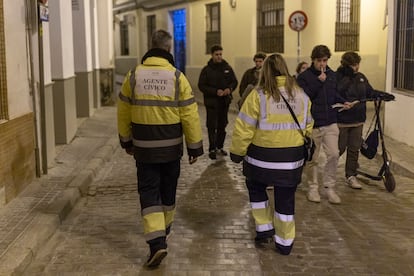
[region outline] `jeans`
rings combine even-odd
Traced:
[[[345,174],[346,178],[357,175],[358,164],[359,150],[361,146],[362,140],[362,135],[363,125],[358,126],[348,127],[339,127],[339,155],[341,155],[346,151],[347,153],[346,157],[345,170]]]
[[[208,131],[209,145],[209,151],[222,148],[224,144],[226,133],[225,129],[228,123],[228,114],[229,106],[223,101],[217,101],[217,105],[212,107],[206,107],[207,120],[206,125]]]

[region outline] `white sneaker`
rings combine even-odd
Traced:
[[[362,187],[361,185],[355,176],[351,176],[345,180],[347,181],[346,182],[351,188],[356,189],[361,189]]]
[[[310,188],[308,191],[307,195],[307,199],[312,202],[319,203],[321,200],[320,195],[318,191],[318,189]]]
[[[327,188],[326,192],[328,199],[329,203],[334,204],[339,204],[341,203],[341,199],[340,198],[335,191],[331,188]]]

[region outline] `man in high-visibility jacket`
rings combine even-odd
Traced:
[[[183,154],[183,133],[185,137],[190,164],[194,163],[203,153],[202,136],[198,108],[190,84],[184,75],[174,67],[173,57],[170,53],[172,37],[169,33],[163,30],[157,30],[152,37],[152,48],[142,57],[142,63],[128,73],[123,83],[118,102],[118,129],[121,146],[125,149],[127,153],[133,155],[136,161],[138,184],[138,192],[140,197],[141,213],[143,220],[145,238],[150,247],[150,255],[146,263],[147,267],[157,267],[167,254],[166,236],[170,233],[175,211],[176,188],[180,172],[180,160]]]

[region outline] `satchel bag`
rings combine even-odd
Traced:
[[[299,129],[298,129],[304,139],[304,146],[303,144],[304,152],[304,157],[305,161],[312,161],[313,155],[315,151],[316,146],[313,139],[310,137],[304,134],[303,130],[302,130],[297,118],[291,107],[287,101],[283,96],[284,95],[280,94],[281,98],[283,99],[289,110],[291,114]]]
[[[379,136],[379,130],[377,129],[373,129],[369,134],[363,141],[361,146],[360,151],[362,155],[369,159],[373,159],[375,157],[379,143],[379,139],[378,134]]]
[[[304,157],[306,161],[312,161],[313,155],[315,151],[316,146],[313,139],[310,137],[305,135],[304,138]]]

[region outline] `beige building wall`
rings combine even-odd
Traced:
[[[223,47],[223,57],[233,68],[239,80],[245,70],[253,65],[252,57],[256,51],[256,13],[251,11],[256,9],[256,1],[238,1],[236,9],[231,7],[228,1],[221,1],[221,44]],[[201,70],[207,63],[210,58],[210,54],[206,52],[206,37],[205,32],[206,20],[206,4],[214,3],[217,1],[196,1],[186,6],[187,10],[187,58],[186,75],[195,90],[197,87],[198,77]]]
[[[362,57],[360,69],[367,77],[374,88],[380,90],[385,90],[386,60],[387,38],[387,28],[384,29],[384,16],[386,4],[385,0],[366,0],[361,2],[361,20],[360,43],[360,50],[359,52]]]
[[[314,45],[325,44],[331,49],[332,55],[329,65],[332,69],[336,70],[340,63],[340,57],[345,52],[335,52],[335,37],[336,1],[316,0],[285,1],[285,26],[284,35],[285,42],[283,54],[288,64],[290,72],[294,75],[299,53],[299,60],[311,62],[310,55]],[[137,50],[130,53],[132,57],[136,58],[138,63],[147,50],[147,16],[156,15],[156,28],[169,30],[172,34],[172,23],[169,12],[178,9],[186,9],[187,23],[187,53],[186,75],[195,90],[197,90],[198,77],[202,67],[206,65],[210,57],[205,48],[205,31],[206,5],[218,1],[206,0],[201,0],[166,7],[151,11],[145,11],[140,9],[136,12],[127,12],[136,16],[137,24],[129,31],[137,33],[136,37],[130,37],[131,49]],[[239,80],[240,80],[245,70],[253,66],[252,58],[256,51],[256,30],[257,24],[256,1],[238,0],[236,8],[232,8],[228,0],[221,0],[221,43],[224,49],[223,54],[224,59],[232,66]],[[368,78],[374,87],[381,90],[385,90],[385,80],[386,44],[387,30],[383,30],[384,13],[386,0],[363,0],[361,4],[360,31],[360,48],[359,52],[362,57],[361,70]],[[303,10],[308,15],[308,25],[299,35],[299,42],[297,32],[290,29],[288,23],[289,15],[296,10]],[[116,16],[119,17],[124,16],[124,13]],[[119,35],[117,29],[114,34]],[[114,41],[120,41],[117,37]]]
[[[360,69],[368,78],[372,86],[376,89],[395,93],[397,101],[385,105],[385,131],[387,135],[410,145],[414,145],[414,130],[406,127],[409,123],[408,119],[414,117],[414,109],[410,108],[414,103],[414,97],[403,92],[393,89],[394,58],[395,36],[393,29],[395,0],[361,0],[360,23],[360,47],[358,52],[362,57]],[[299,59],[310,62],[310,55],[313,47],[318,44],[325,44],[331,49],[332,55],[329,65],[335,71],[340,64],[340,57],[345,52],[335,52],[335,37],[336,1],[316,0],[298,0],[294,1],[285,1],[285,50],[283,54],[293,75],[296,66],[298,57],[298,34],[289,28],[288,23],[289,15],[296,10],[303,10],[308,16],[308,25],[300,34],[300,48]],[[199,73],[210,57],[206,54],[205,43],[205,5],[217,2],[213,0],[199,0],[151,11],[138,10],[136,14],[138,23],[136,29],[138,33],[136,38],[137,60],[147,51],[146,16],[155,14],[157,19],[157,29],[162,28],[172,31],[172,24],[168,11],[185,8],[187,13],[187,61],[186,74],[192,86],[196,90]],[[221,0],[221,15],[222,45],[224,49],[224,57],[233,67],[239,80],[246,69],[253,66],[252,57],[256,51],[256,0],[238,0],[236,8],[231,8],[228,0]],[[388,5],[388,26],[384,26],[386,5]],[[115,36],[120,32],[115,31]]]
[[[289,28],[288,23],[289,15],[296,10],[302,10],[308,15],[308,26],[301,32],[299,37],[300,55],[299,59],[310,62],[310,54],[314,46],[318,44],[325,44],[332,50],[332,57],[329,63],[332,69],[336,70],[340,63],[340,58],[343,52],[335,52],[335,37],[336,1],[317,0],[285,1],[285,42],[283,54],[287,61],[290,70],[293,75],[298,59],[298,33]],[[156,23],[157,29],[163,28],[172,32],[172,24],[169,12],[178,9],[185,8],[187,13],[187,76],[194,85],[201,69],[207,62],[210,57],[205,48],[205,31],[206,5],[218,1],[200,0],[150,11],[139,10],[136,14],[138,23],[135,29],[138,34],[133,42],[137,45],[131,45],[131,49],[136,49],[138,61],[147,50],[147,30],[146,21],[148,15],[156,15]],[[242,0],[237,2],[236,8],[231,7],[229,1],[221,0],[221,25],[223,53],[224,57],[233,67],[239,80],[247,68],[253,66],[252,57],[256,51],[256,30],[257,22],[256,9],[256,1],[250,1]],[[385,89],[385,79],[386,43],[387,31],[383,29],[384,12],[386,0],[365,0],[361,2],[360,33],[360,48],[359,52],[362,57],[361,70],[366,74],[373,86],[379,89]]]

